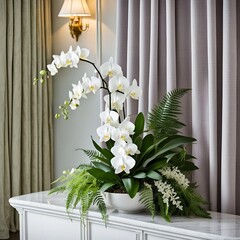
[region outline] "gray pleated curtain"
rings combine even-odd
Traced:
[[[146,113],[156,104],[167,91],[177,88],[191,88],[192,90],[183,100],[183,115],[181,120],[188,124],[183,133],[194,136],[198,140],[192,149],[193,155],[197,157],[196,162],[199,168],[192,177],[199,185],[198,191],[211,203],[210,210],[240,214],[240,174],[240,157],[238,153],[238,147],[240,143],[240,11],[240,1],[234,0],[124,0],[117,0],[117,34],[116,55],[117,61],[123,68],[129,79],[136,78],[144,90],[143,96],[138,103],[133,101],[128,102],[128,114],[135,114],[139,111]]]
[[[7,239],[9,236],[9,230],[15,231],[18,223],[18,215],[10,206],[8,201],[10,197],[23,194],[49,189],[52,176],[52,92],[51,80],[43,86],[33,86],[33,79],[37,74],[40,69],[44,68],[51,58],[51,27],[50,0],[0,0],[0,63],[0,155],[0,239]]]

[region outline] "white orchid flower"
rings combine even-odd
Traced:
[[[53,59],[52,63],[47,65],[47,67],[50,72],[52,76],[56,74],[57,72],[58,74],[58,71],[55,65],[55,63]]]
[[[142,94],[142,88],[137,85],[137,83],[136,79],[134,79],[131,86],[129,87],[128,91],[128,95],[134,99],[138,100],[139,98]]]
[[[83,97],[86,98],[86,96],[84,92],[84,89],[80,81],[79,81],[77,85],[76,84],[72,84],[72,88],[73,86],[71,97],[70,96],[70,92],[69,94],[69,98],[72,99],[78,100]]]
[[[79,100],[75,99],[71,99],[71,101],[69,105],[72,110],[76,110],[76,109],[80,104]]]
[[[88,57],[90,53],[89,49],[85,48],[83,48],[82,47],[81,52],[80,58],[84,59],[88,59],[86,58]]]
[[[126,142],[118,142],[120,143],[115,143],[115,145],[111,148],[111,152],[112,152],[114,156],[119,156],[123,157],[127,156],[126,152],[124,148],[124,147],[126,144]]]
[[[125,102],[126,96],[127,95],[117,92],[115,92],[111,94],[111,105],[112,109],[116,110],[118,112],[123,109],[123,103]],[[109,95],[105,95],[107,96],[104,96],[104,100],[106,103],[106,108],[109,108]]]
[[[120,156],[116,156],[111,159],[111,163],[112,165],[115,169],[115,173],[118,174],[124,171],[129,174],[130,172],[130,168],[131,170],[134,166],[136,161],[133,158],[129,156],[122,156],[118,155]]]
[[[118,91],[125,92],[127,88],[128,90],[129,85],[129,81],[126,77],[122,76],[116,77],[118,76],[116,76],[112,77],[109,81],[109,88],[110,92],[114,92]]]
[[[111,151],[114,155],[115,156],[120,156],[118,155],[123,156],[139,154],[141,152],[138,149],[137,145],[133,143],[127,143],[123,141],[119,141],[121,142],[116,142],[116,144],[112,147]]]
[[[132,155],[139,154],[140,152],[138,149],[137,145],[133,143],[126,143],[126,146],[125,144],[124,149],[127,155]]]
[[[112,133],[112,137],[111,137],[114,141],[119,143],[123,141],[124,142],[132,142],[132,140],[130,136],[128,131],[126,129],[116,128],[115,128]]]
[[[77,68],[78,66],[79,58],[76,53],[72,50],[72,46],[70,46],[69,51],[65,54],[65,58],[66,66],[75,67]]]
[[[62,51],[60,55],[53,55],[53,57],[55,64],[58,69],[62,67],[66,67],[67,66],[66,61],[65,53]]]
[[[100,139],[100,142],[108,142],[106,141],[110,140],[112,133],[114,128],[111,126],[107,125],[103,125],[97,128],[97,133]]]
[[[86,72],[83,78],[82,77],[83,82],[82,84],[84,89],[86,93],[93,92],[95,94],[97,90],[99,90],[101,86],[101,80],[99,78],[95,77],[94,76],[90,78],[86,77]]]
[[[77,53],[78,58],[87,59],[87,57],[88,57],[90,53],[89,49],[85,48],[80,48],[78,45],[75,51],[76,55]]]
[[[113,62],[113,58],[110,58],[108,62],[105,63],[100,66],[100,71],[103,78],[110,77],[110,78],[116,76],[121,76],[123,75],[121,67],[117,64]]]
[[[107,109],[105,111],[100,113],[100,117],[102,122],[103,122],[107,125],[115,126],[116,127],[118,125],[119,115],[118,113],[114,111],[109,111],[111,110]]]
[[[129,133],[129,135],[133,135],[134,134],[135,126],[132,122],[131,122],[129,117],[126,117],[122,122],[119,127],[128,131]]]

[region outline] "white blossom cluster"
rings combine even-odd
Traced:
[[[111,163],[115,170],[116,174],[123,172],[130,173],[130,169],[134,167],[135,161],[132,156],[139,153],[137,145],[133,144],[131,137],[134,133],[135,126],[127,116],[121,123],[120,120],[120,113],[123,109],[124,103],[128,97],[138,100],[142,93],[142,89],[137,85],[137,81],[134,79],[131,84],[129,80],[124,76],[121,68],[118,64],[114,63],[111,57],[109,61],[101,65],[98,73],[100,73],[99,77],[92,76],[92,77],[83,76],[82,81],[78,81],[78,84],[72,84],[73,89],[69,93],[69,107],[74,111],[80,104],[80,98],[87,98],[87,94],[91,92],[96,93],[101,87],[107,90],[108,94],[104,97],[105,105],[105,111],[100,113],[100,118],[104,124],[97,129],[97,133],[100,139],[100,142],[106,142],[112,139],[115,143],[111,150],[114,156],[111,160]],[[71,46],[67,53],[61,52],[61,55],[53,55],[53,60],[51,64],[47,65],[48,70],[50,71],[51,75],[55,75],[61,67],[77,67],[80,60],[91,62],[87,60],[89,54],[89,50],[78,46],[74,52]]]
[[[158,190],[162,195],[162,197],[163,201],[166,205],[168,209],[169,207],[170,202],[174,205],[180,210],[182,211],[183,210],[183,206],[181,205],[181,201],[179,200],[179,196],[177,196],[177,194],[174,190],[172,186],[166,182],[164,182],[161,180],[157,181],[154,181],[154,183]]]
[[[172,167],[169,167],[165,168],[158,171],[168,179],[174,179],[178,184],[179,185],[183,187],[185,190],[188,187],[190,182],[180,170],[176,167],[170,168]]]
[[[53,59],[52,63],[47,65],[47,67],[50,72],[52,76],[58,73],[58,69],[62,68],[63,67],[68,67],[68,66],[77,68],[80,60],[80,58],[85,59],[87,58],[89,54],[89,50],[85,48],[80,49],[80,48],[78,45],[75,51],[72,50],[72,47],[70,47],[68,52],[64,54],[63,50],[60,55],[53,55]]]
[[[103,78],[109,78],[108,87],[110,94],[107,94],[104,98],[105,103],[106,101],[105,111],[100,113],[100,118],[104,124],[97,129],[97,133],[101,141],[106,142],[112,139],[115,143],[111,150],[114,156],[111,160],[111,163],[115,170],[115,173],[118,174],[122,172],[130,173],[130,169],[134,168],[136,161],[132,156],[140,153],[138,149],[136,144],[132,143],[132,139],[131,137],[134,133],[135,126],[130,120],[127,116],[120,124],[120,111],[122,111],[124,103],[128,97],[138,100],[142,93],[142,89],[137,85],[137,81],[134,79],[131,85],[129,80],[124,76],[121,68],[118,64],[114,63],[112,57],[111,59],[100,67],[100,72]]]

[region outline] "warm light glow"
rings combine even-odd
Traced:
[[[70,18],[69,25],[70,32],[72,37],[76,39],[77,42],[78,40],[78,39],[82,32],[87,30],[89,27],[89,25],[87,23],[84,27],[82,24],[81,17],[84,16],[91,16],[90,11],[86,2],[86,0],[65,0],[61,9],[58,15],[60,17],[68,17]]]
[[[86,2],[86,0],[65,0],[61,9],[58,15],[59,17],[63,17],[80,16],[91,16],[90,11]]]

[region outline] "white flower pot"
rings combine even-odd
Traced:
[[[105,192],[104,194],[106,205],[121,212],[128,213],[135,213],[144,211],[145,207],[144,206],[140,201],[140,195],[138,192],[134,198],[130,198],[130,197],[128,194],[124,193],[113,193]]]

